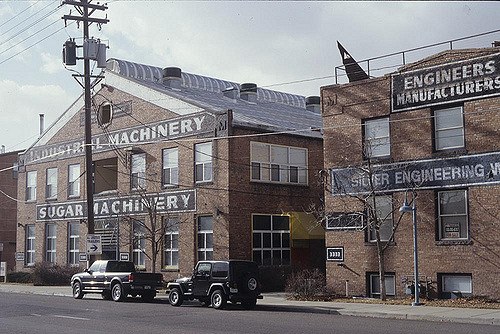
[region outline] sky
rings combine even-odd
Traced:
[[[320,95],[320,87],[335,84],[335,67],[343,64],[336,44],[339,40],[350,54],[358,61],[493,31],[500,29],[500,2],[464,1],[457,2],[403,1],[380,2],[372,1],[353,2],[347,1],[168,1],[100,0],[109,7],[105,12],[96,11],[91,17],[110,19],[109,23],[101,26],[91,25],[90,35],[108,44],[107,58],[116,58],[161,67],[180,67],[182,71],[240,83],[251,82],[261,87],[307,96]],[[26,149],[35,142],[39,134],[39,114],[45,114],[45,129],[52,123],[82,94],[83,89],[71,74],[83,73],[83,61],[78,61],[77,66],[65,67],[61,56],[63,42],[75,37],[77,44],[82,44],[83,29],[68,20],[67,27],[61,17],[68,14],[77,15],[75,8],[69,5],[62,5],[60,0],[0,0],[0,143],[7,152]],[[370,62],[371,75],[378,76],[396,70],[403,58],[399,55]],[[453,48],[489,47],[494,40],[500,41],[500,31],[482,36],[453,43]],[[446,49],[447,44],[419,51],[408,52],[404,60],[411,62]],[[346,82],[346,77],[339,76],[339,82]]]

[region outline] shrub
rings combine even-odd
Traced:
[[[33,276],[33,285],[69,285],[70,280],[72,275],[79,271],[79,267],[62,266],[55,264],[44,262],[35,264],[32,276]]]
[[[11,272],[7,273],[7,281],[11,283],[32,283],[33,281],[32,274],[28,272]]]
[[[326,277],[320,270],[316,269],[312,270],[304,270],[291,274],[286,282],[285,292],[289,293],[292,298],[302,300],[324,300],[332,297],[332,293],[326,286]]]
[[[262,284],[261,287],[262,292],[269,292],[284,291],[287,278],[291,273],[290,266],[260,266],[259,269],[260,280]]]

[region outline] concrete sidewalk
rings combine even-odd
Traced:
[[[287,300],[285,294],[281,293],[269,293],[264,295],[264,299],[258,301],[258,309],[262,309],[275,310],[287,312],[299,312],[370,317],[400,319],[422,320],[431,321],[464,323],[485,324],[500,326],[500,309],[482,309],[441,307],[401,305],[393,305],[377,304],[357,302],[348,303],[332,302],[321,302],[299,301]],[[34,294],[64,296],[71,297],[71,288],[68,286],[37,286],[21,284],[0,283],[0,292]],[[163,292],[156,297],[160,299],[166,299],[167,297]]]

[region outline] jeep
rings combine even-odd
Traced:
[[[167,284],[167,288],[168,298],[171,305],[176,306],[180,306],[184,300],[192,300],[197,299],[205,306],[211,305],[216,309],[223,309],[226,305],[228,300],[232,303],[240,303],[246,309],[252,309],[256,306],[257,300],[263,298],[260,292],[260,285],[258,267],[256,263],[251,261],[235,260],[227,261],[200,261],[196,266],[191,277],[181,278]]]

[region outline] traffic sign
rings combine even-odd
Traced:
[[[93,255],[102,254],[101,235],[97,234],[90,234],[88,235],[87,236],[87,252],[85,252],[89,255]]]

